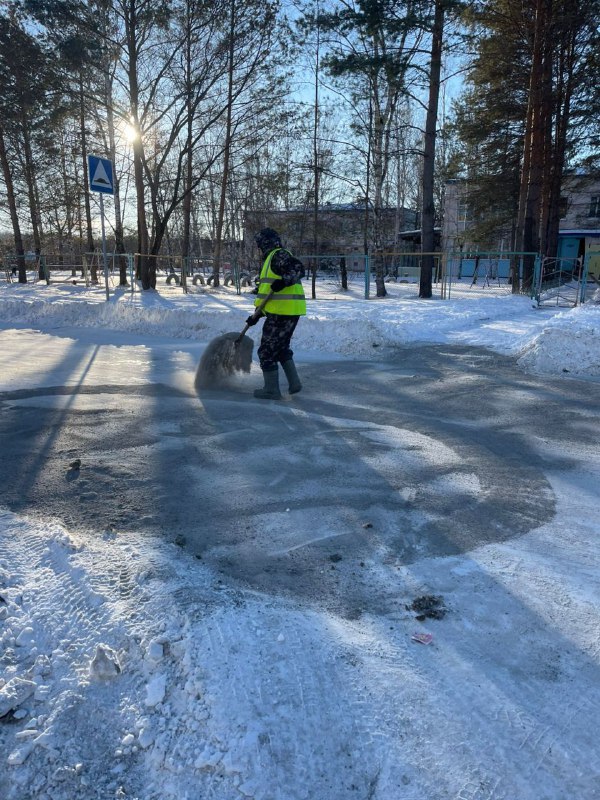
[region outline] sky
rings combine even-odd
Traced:
[[[375,559],[369,566],[382,582],[401,586],[405,597],[444,597],[444,617],[420,619],[402,603],[395,612],[347,618],[321,606],[235,584],[168,539],[123,529],[81,530],[35,512],[15,513],[0,502],[0,796],[8,800],[58,800],[128,798],[143,800],[350,800],[596,800],[600,795],[597,723],[600,706],[600,588],[598,561],[600,453],[590,440],[590,448],[564,446],[570,468],[544,467],[555,501],[554,513],[526,534],[454,555],[418,558],[409,564]],[[122,385],[167,381],[191,393],[196,361],[211,338],[242,325],[253,300],[226,287],[184,293],[172,285],[147,294],[116,291],[106,303],[103,292],[65,282],[49,286],[0,283],[0,414],[19,404],[55,402],[44,387]],[[475,345],[514,358],[524,373],[588,386],[600,380],[600,292],[578,308],[536,307],[529,298],[511,295],[506,287],[457,285],[450,300],[418,301],[414,284],[389,284],[388,299],[364,301],[360,283],[344,294],[334,283],[322,282],[294,339],[298,365],[385,358],[403,344]],[[433,441],[420,443],[415,458],[454,459]],[[74,373],[70,357],[75,347],[94,355],[85,371]],[[557,450],[551,436],[535,443],[543,462]],[[169,360],[170,370],[150,375],[149,362],[159,353]],[[80,402],[111,404],[90,392]],[[398,450],[395,469],[409,467]],[[343,561],[330,569],[350,569]]]

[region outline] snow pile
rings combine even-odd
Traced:
[[[569,311],[557,313],[547,326],[524,350],[518,361],[522,367],[532,372],[549,374],[570,373],[577,376],[600,376],[600,305],[585,305]]]
[[[539,372],[588,376],[600,375],[600,308],[595,301],[567,311],[560,308],[534,308],[529,297],[507,295],[506,287],[478,288],[453,285],[451,300],[418,300],[413,286],[389,283],[387,298],[366,301],[356,286],[346,293],[328,283],[319,286],[316,300],[308,299],[308,316],[298,327],[293,341],[296,351],[363,357],[377,355],[378,349],[413,343],[448,343],[482,346],[504,354],[520,356],[523,368]],[[102,291],[67,285],[52,286],[7,284],[0,287],[0,309],[4,325],[30,326],[50,330],[58,328],[99,329],[144,336],[161,336],[205,344],[223,333],[241,330],[255,297],[249,293],[237,295],[232,287],[194,291],[184,295],[180,289],[161,286],[160,292],[135,293],[119,290],[105,303]]]
[[[59,302],[48,302],[46,298],[27,299],[24,293],[20,299],[1,297],[2,317],[4,323],[12,322],[40,326],[62,326],[106,328],[111,330],[146,335],[161,335],[184,339],[199,339],[212,336],[214,331],[220,330],[219,326],[230,322],[226,308],[211,311],[206,317],[192,305],[189,310],[176,305],[171,307],[168,303],[141,304],[133,303],[127,295],[121,295],[118,302],[107,303],[89,302],[79,298],[61,297]]]
[[[194,734],[208,715],[198,668],[190,662],[187,640],[189,623],[173,601],[181,587],[174,573],[178,555],[159,543],[145,551],[107,532],[95,543],[77,541],[57,524],[43,526],[0,512],[0,525],[3,530],[0,582],[3,612],[2,647],[9,664],[0,693],[4,701],[4,742],[10,745],[6,764],[14,768],[2,797],[40,797],[65,798],[119,796],[124,783],[163,785],[157,773],[192,769],[198,746]],[[199,580],[208,587],[212,580],[199,565],[194,564],[194,579],[188,565],[179,563],[190,587]],[[190,738],[195,754],[182,761],[177,749]],[[211,602],[201,604],[205,612]],[[181,714],[180,723],[172,723]]]

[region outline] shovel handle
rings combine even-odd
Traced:
[[[270,292],[261,302],[256,308],[255,313],[251,316],[257,316],[263,309],[272,297],[274,293]],[[238,337],[235,341],[235,344],[239,344],[248,330],[251,326],[247,323],[244,328]]]

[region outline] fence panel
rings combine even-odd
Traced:
[[[534,277],[533,288],[533,297],[539,307],[551,305],[565,307],[574,307],[585,300],[585,291],[589,258],[584,260],[579,257],[569,258],[552,258],[544,257],[537,260]]]
[[[531,294],[538,306],[553,304],[569,307],[585,301],[587,285],[595,289],[600,278],[595,272],[597,255],[589,254],[584,258],[543,258],[533,253],[517,252],[450,252],[432,253],[434,263],[432,282],[440,298],[447,299],[460,288],[462,293],[485,292],[489,286],[507,293],[512,292],[512,272],[516,271],[521,282],[524,272],[524,263],[535,262]],[[421,274],[422,254],[414,251],[384,251],[373,254],[351,253],[329,255],[297,254],[307,270],[304,283],[306,295],[317,299],[348,291],[350,296],[368,299],[374,296],[373,284],[379,267],[391,296],[398,295],[405,297],[418,296]],[[105,287],[102,252],[77,254],[44,254],[39,256],[29,253],[24,257],[28,283],[44,281],[48,284],[70,284],[91,289]],[[157,278],[157,289],[169,287],[186,293],[193,292],[195,287],[214,287],[214,262],[212,258],[160,255],[142,257],[151,263]],[[235,289],[238,294],[253,287],[260,269],[260,263],[242,266],[235,260],[222,262],[219,277],[221,286]],[[139,274],[141,254],[123,254],[109,253],[108,258],[108,281],[114,288],[119,284],[121,270],[128,275],[132,293],[138,289],[136,278]],[[0,276],[10,283],[18,280],[17,257],[6,253],[2,258]]]

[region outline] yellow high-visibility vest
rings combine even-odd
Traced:
[[[274,295],[273,299],[269,300],[263,310],[268,313],[293,316],[306,315],[306,302],[303,288],[300,282],[290,286],[286,287]],[[283,248],[276,248],[267,255],[261,270],[258,292],[254,305],[257,306],[269,295],[271,282],[282,277],[271,269],[271,262],[276,252]]]

